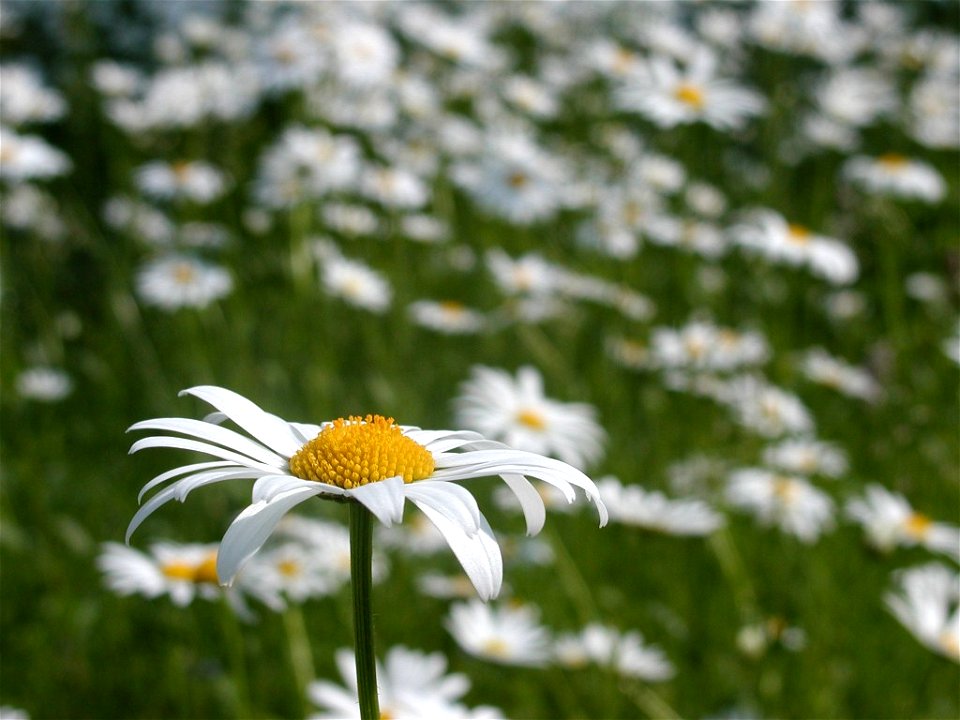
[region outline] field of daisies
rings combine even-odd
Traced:
[[[910,2],[285,2],[5,0],[0,1],[0,346],[0,719],[33,718],[946,718],[960,715],[960,247],[960,8],[954,0]],[[361,595],[372,603],[372,636],[361,619]]]

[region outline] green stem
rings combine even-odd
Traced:
[[[372,609],[372,516],[366,508],[358,503],[350,504],[351,579],[352,583],[356,669],[360,711],[362,720],[378,720],[380,716],[377,688]]]
[[[307,686],[315,676],[313,659],[302,612],[300,606],[291,604],[282,615],[290,659],[294,677],[298,699],[298,704],[301,716],[307,715],[305,702]]]

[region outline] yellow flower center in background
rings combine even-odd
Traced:
[[[885,169],[894,171],[902,169],[909,163],[908,158],[900,154],[894,153],[888,153],[879,157],[878,161]]]
[[[675,89],[674,94],[675,99],[695,109],[699,110],[703,108],[704,104],[704,94],[701,88],[696,85],[688,83],[682,83]]]
[[[484,643],[482,647],[483,652],[490,657],[501,658],[501,659],[509,657],[509,646],[502,638],[491,638]]]
[[[277,569],[282,576],[290,578],[295,577],[301,574],[301,567],[299,563],[294,560],[288,559],[286,560],[281,560],[277,565]]]
[[[528,175],[520,171],[516,171],[509,174],[507,181],[510,186],[517,189],[521,188],[527,185],[529,181]]]
[[[787,239],[791,242],[798,244],[807,244],[810,240],[812,234],[810,230],[801,225],[791,223],[788,224]]]
[[[535,410],[527,409],[523,409],[516,413],[516,421],[525,426],[535,430],[543,430],[546,426],[546,422],[542,415]]]
[[[173,270],[173,280],[179,285],[186,285],[194,283],[196,281],[197,275],[195,268],[189,263],[184,262],[176,264]]]
[[[928,534],[930,527],[934,524],[932,519],[920,513],[912,513],[904,522],[904,530],[907,535],[915,539],[922,539]]]
[[[348,489],[402,475],[405,484],[431,476],[435,466],[432,454],[425,448],[406,436],[392,418],[385,418],[379,415],[368,415],[363,418],[352,416],[346,419],[340,418],[321,430],[317,437],[305,444],[289,461],[290,472],[297,477],[325,483]]]
[[[218,584],[218,578],[216,570],[216,562],[217,556],[215,552],[211,552],[199,563],[191,563],[183,561],[167,563],[161,566],[161,572],[168,578],[174,580],[181,580],[199,584],[200,583]]]

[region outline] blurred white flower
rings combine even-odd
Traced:
[[[865,370],[832,356],[821,348],[812,348],[804,354],[801,361],[801,370],[809,380],[836,390],[842,394],[871,402],[877,401],[882,395],[882,388],[874,378]]]
[[[172,311],[187,307],[203,309],[213,302],[229,295],[233,289],[233,281],[229,272],[220,266],[183,255],[173,254],[149,261],[140,268],[136,277],[136,290],[139,297],[146,305],[155,306],[167,311]]]
[[[671,499],[657,491],[649,491],[638,485],[624,485],[616,477],[608,476],[597,481],[601,497],[609,508],[611,521],[676,536],[695,536],[708,535],[725,524],[724,517],[703,501],[695,499]]]
[[[533,606],[508,604],[497,607],[485,604],[475,599],[467,603],[456,603],[452,605],[445,626],[462,649],[472,655],[498,664],[539,667],[547,665],[551,654],[551,641],[548,629],[539,623],[539,613]]]
[[[378,314],[386,312],[391,305],[393,293],[392,288],[385,276],[357,260],[346,258],[330,246],[321,253],[321,262],[320,279],[325,292],[331,296],[339,298],[356,307]]]
[[[501,711],[490,707],[469,708],[458,703],[470,688],[469,678],[459,673],[447,674],[447,660],[441,652],[426,653],[401,646],[395,646],[388,650],[384,664],[377,663],[376,676],[381,718],[400,718],[412,720],[461,720],[502,717]],[[312,681],[307,689],[309,700],[321,708],[321,712],[310,716],[311,720],[342,720],[361,717],[358,697],[357,674],[354,653],[348,649],[339,649],[334,656],[345,687],[323,680]]]
[[[622,109],[637,111],[659,126],[665,128],[702,121],[719,130],[730,130],[742,128],[750,118],[762,114],[767,104],[761,95],[731,80],[716,78],[717,58],[705,45],[694,53],[685,67],[681,68],[665,56],[656,56],[650,59],[648,66],[625,82],[615,95],[616,104]]]
[[[645,643],[641,634],[635,631],[623,633],[615,628],[592,622],[577,633],[566,633],[557,637],[553,645],[554,660],[563,666],[577,668],[590,664],[595,664],[625,676],[637,678],[652,682],[664,681],[674,677],[675,669],[660,648]]]
[[[507,371],[481,366],[473,366],[469,379],[462,384],[459,396],[455,399],[455,415],[457,424],[518,449],[557,457],[567,463],[582,468],[599,460],[602,455],[606,433],[596,420],[596,409],[585,403],[565,403],[554,400],[544,395],[542,375],[532,366],[520,367],[515,380]]]
[[[894,576],[895,588],[883,596],[886,606],[902,625],[925,647],[960,664],[960,577],[955,570],[938,563],[931,563],[897,572]]]
[[[44,402],[56,402],[68,396],[73,391],[73,382],[71,378],[65,371],[55,368],[43,366],[34,366],[23,371],[16,377],[16,391],[22,398]]]
[[[483,313],[467,307],[458,301],[442,301],[420,300],[412,303],[408,306],[408,311],[413,321],[419,325],[441,333],[453,335],[473,334],[483,331],[487,326],[487,320]]]
[[[0,66],[0,117],[5,124],[17,126],[29,123],[53,121],[62,117],[66,109],[66,104],[60,93],[44,86],[42,79],[38,72],[27,65],[16,63],[5,63]]]
[[[859,523],[864,529],[868,543],[881,551],[888,552],[897,546],[922,546],[932,551],[942,553],[960,562],[960,527],[936,521],[926,515],[914,510],[908,500],[901,494],[892,492],[877,483],[871,483],[866,487],[862,496],[850,499],[845,506],[847,516]]]
[[[933,203],[939,202],[946,193],[946,184],[941,174],[931,165],[926,162],[895,153],[888,153],[877,157],[855,156],[846,161],[843,167],[843,176],[869,193]]]
[[[809,544],[815,542],[822,533],[833,528],[834,505],[830,497],[802,477],[782,475],[758,468],[743,468],[730,473],[725,497],[732,506],[750,512],[764,525],[775,526]]]
[[[152,161],[138,168],[135,172],[135,182],[144,195],[160,200],[183,199],[202,204],[207,204],[219,198],[228,187],[224,173],[206,161]]]
[[[836,445],[809,438],[788,438],[767,447],[763,450],[763,463],[788,473],[804,475],[819,475],[832,478],[838,478],[848,471],[848,462],[846,453]]]
[[[38,136],[32,135],[20,135],[11,129],[0,125],[0,179],[13,183],[36,179],[46,179],[65,174],[71,170],[72,164],[67,155]]]

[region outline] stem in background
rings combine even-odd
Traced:
[[[350,511],[351,578],[352,584],[355,652],[360,713],[362,720],[379,720],[380,715],[378,697],[371,597],[372,593],[372,516],[364,506],[358,503],[351,503]]]
[[[306,715],[305,699],[307,686],[315,677],[315,673],[312,654],[302,613],[300,606],[291,604],[282,614],[284,628],[286,636],[290,660],[295,680],[300,712],[302,716]]]

